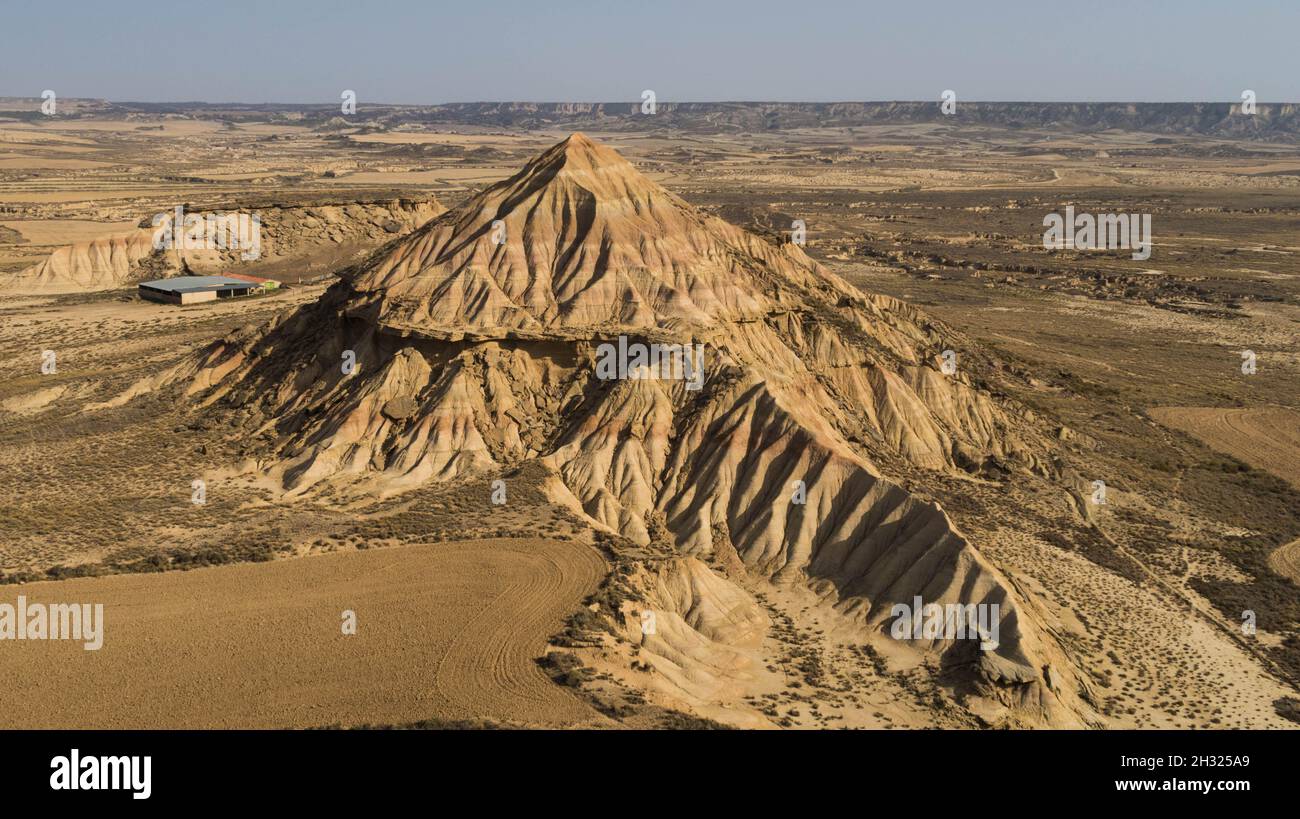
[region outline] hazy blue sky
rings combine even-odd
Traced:
[[[360,102],[426,103],[489,100],[578,101],[637,101],[643,88],[656,90],[659,101],[935,99],[949,87],[963,100],[1236,101],[1247,87],[1262,101],[1300,101],[1300,0],[1261,0],[1160,2],[969,0],[960,2],[787,0],[780,2],[570,0],[422,2],[418,0],[143,2],[32,2],[5,0],[0,5],[0,95],[38,96],[46,87],[61,95],[136,101],[338,102],[342,89],[355,89]]]

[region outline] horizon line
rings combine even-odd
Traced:
[[[846,99],[824,100],[757,99],[679,100],[657,100],[656,105],[795,105],[880,104],[942,104],[942,98],[929,99]],[[540,100],[516,99],[448,101],[423,103],[409,102],[369,102],[359,99],[358,106],[383,107],[422,107],[429,108],[472,105],[623,105],[639,106],[642,100],[629,98],[617,100]],[[167,100],[145,100],[115,99],[104,97],[58,95],[60,99],[72,101],[90,101],[121,105],[172,105],[269,107],[273,106],[338,108],[337,101],[326,102]],[[1229,100],[1100,100],[973,99],[965,100],[958,97],[957,102],[962,105],[991,104],[1001,105],[1024,104],[1047,105],[1201,105],[1240,104],[1240,98]],[[42,96],[0,95],[0,99],[41,102]],[[1257,100],[1256,105],[1300,105],[1300,101],[1270,101]]]

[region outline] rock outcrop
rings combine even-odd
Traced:
[[[342,252],[341,265],[395,238],[408,233],[446,210],[432,198],[307,204],[245,203],[223,207],[185,207],[183,212],[206,219],[213,215],[244,214],[258,219],[258,244],[255,257],[244,248],[204,248],[160,249],[155,241],[160,230],[171,228],[175,211],[161,213],[157,226],[152,215],[129,233],[69,245],[56,249],[50,256],[0,284],[0,288],[14,292],[48,294],[101,291],[128,287],[139,281],[188,273],[199,275],[262,270],[282,262],[308,259],[323,250]]]

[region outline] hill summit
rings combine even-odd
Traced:
[[[464,330],[600,332],[613,328],[709,327],[725,322],[759,319],[776,305],[764,293],[759,267],[796,274],[797,259],[727,224],[706,216],[644,176],[619,154],[578,133],[543,152],[516,174],[456,209],[454,217],[436,220],[351,280],[358,303],[352,310],[389,329],[439,334]]]

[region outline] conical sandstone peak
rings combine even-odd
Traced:
[[[629,177],[644,178],[631,163],[615,150],[594,141],[581,132],[576,132],[540,154],[526,166],[521,175],[527,175],[530,169],[535,172],[544,169],[549,169],[557,173],[565,173],[577,176],[583,174],[602,174],[612,176],[620,175]]]
[[[576,133],[538,155],[515,175],[496,184],[421,229],[350,280],[356,297],[348,312],[396,331],[442,338],[468,331],[483,337],[562,331],[571,336],[596,336],[620,329],[646,330],[712,327],[720,322],[759,319],[782,305],[776,292],[780,283],[848,289],[793,246],[776,246],[698,210],[645,176],[615,151]]]
[[[446,380],[461,370],[442,365],[459,352],[440,342],[546,341],[566,344],[573,382],[547,401],[567,401],[593,389],[590,342],[618,341],[618,336],[706,345],[705,379],[742,375],[780,398],[804,428],[827,427],[838,444],[873,458],[889,453],[925,469],[1001,470],[1007,466],[1043,471],[1050,458],[1040,422],[971,380],[978,354],[953,333],[899,300],[862,293],[817,264],[794,245],[775,245],[700,211],[645,177],[613,150],[576,133],[539,154],[522,169],[385,248],[271,334],[291,347],[308,331],[317,350],[353,350],[367,373],[380,372],[404,344],[436,366],[430,381]],[[339,378],[336,359],[290,361],[254,334],[218,344],[198,384],[275,397],[281,431],[318,426],[326,416],[314,410],[298,417],[295,408],[328,408],[357,382]],[[951,376],[938,372],[938,354],[949,347],[963,350],[963,369]],[[555,447],[555,440],[516,451],[497,451],[490,460],[497,463]],[[240,370],[233,362],[247,357],[251,370],[242,382],[216,377]],[[503,440],[521,438],[530,425],[511,420]],[[671,404],[688,397],[677,384],[664,383]],[[388,472],[396,467],[380,457],[366,467]],[[303,373],[299,380],[283,381],[284,366]],[[318,428],[310,437],[319,445],[327,432]],[[553,419],[532,430],[557,428]],[[429,394],[406,396],[427,403]]]
[[[326,488],[385,493],[535,462],[547,476],[547,495],[599,528],[647,545],[658,528],[683,557],[734,555],[748,575],[805,585],[867,635],[879,632],[897,602],[998,604],[1002,626],[997,650],[974,652],[964,641],[932,640],[916,646],[969,670],[1007,718],[1076,726],[1092,718],[1069,659],[1020,603],[1016,591],[936,505],[917,497],[885,474],[902,464],[913,478],[928,470],[1037,468],[1045,438],[1027,413],[981,389],[966,374],[942,375],[935,362],[954,336],[900,301],[860,293],[790,246],[777,246],[700,212],[648,179],[611,150],[576,135],[542,153],[521,170],[389,247],[312,303],[263,328],[227,337],[177,369],[124,395],[123,399],[174,380],[216,413],[239,407],[250,435],[277,442],[259,468],[277,476],[289,496]],[[707,346],[700,388],[690,392],[681,380],[610,380],[595,370],[595,341],[658,333],[705,336]],[[357,368],[345,374],[338,364],[351,351]]]
[[[706,345],[705,378],[740,373],[782,399],[804,428],[827,426],[841,445],[875,457],[885,452],[927,469],[1001,470],[1008,465],[1042,471],[1051,458],[1041,428],[1027,413],[982,389],[968,375],[978,351],[963,352],[963,371],[946,377],[936,367],[941,350],[967,347],[956,335],[899,300],[861,293],[790,245],[776,245],[701,212],[644,176],[614,151],[576,133],[538,155],[517,174],[490,187],[377,254],[275,333],[277,337],[306,333],[303,323],[316,324],[316,350],[353,350],[369,374],[383,370],[398,344],[416,344],[412,352],[433,362],[447,362],[445,342],[540,341],[564,343],[581,364],[552,403],[590,390],[592,342],[616,341],[619,336]],[[326,416],[313,411],[299,418],[293,409],[335,406],[334,397],[356,387],[339,379],[335,360],[288,361],[282,356],[258,356],[256,335],[220,343],[209,360],[223,374],[238,371],[232,362],[250,355],[251,379],[222,385],[239,393],[276,395],[282,433],[297,425],[317,427]],[[499,463],[554,447],[552,442],[454,463]],[[303,392],[307,380],[283,381],[282,365],[323,379]],[[531,424],[510,420],[502,440],[522,439]],[[367,466],[389,473],[406,461],[380,459]],[[637,531],[639,514],[608,513]],[[680,384],[664,383],[673,404],[683,400]],[[461,371],[450,366],[429,374],[434,383]],[[194,383],[208,386],[222,379],[207,371]],[[403,474],[404,482],[421,481],[422,470]],[[319,446],[327,432],[319,428],[309,436]],[[558,428],[553,417],[531,430]],[[311,483],[295,472],[295,486]],[[406,396],[428,403],[428,394]]]

